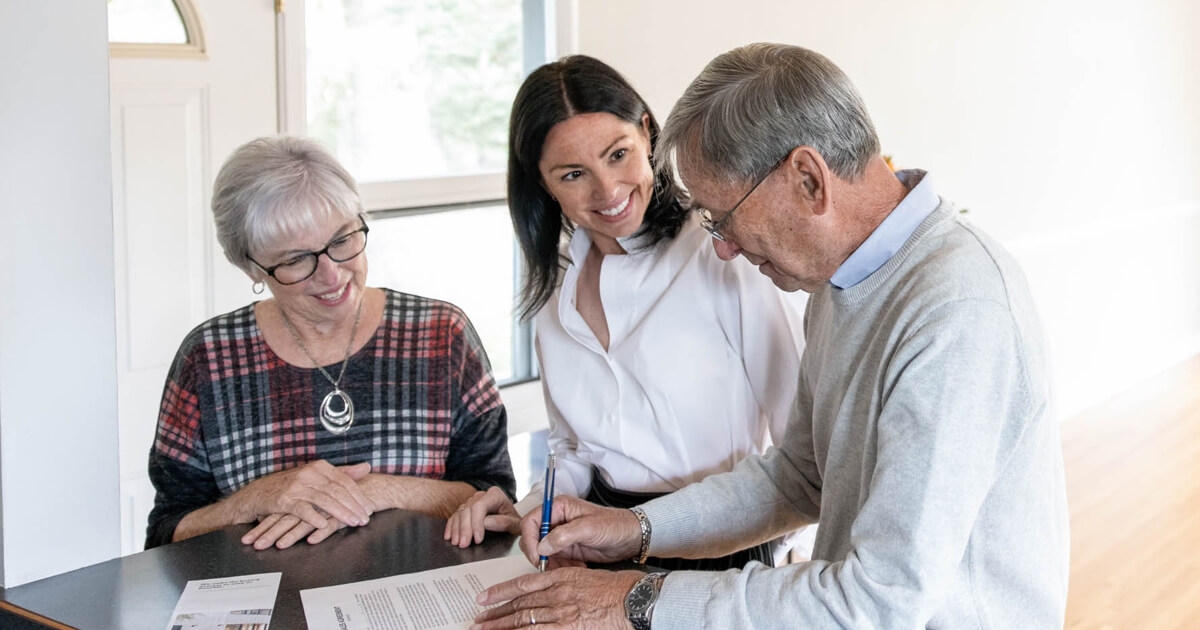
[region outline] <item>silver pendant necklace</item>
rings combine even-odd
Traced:
[[[346,370],[363,310],[364,295],[360,299],[352,329],[351,336],[346,348],[343,362],[337,380],[333,379],[305,347],[298,334],[283,309],[279,308],[285,326],[295,343],[320,372],[334,387],[333,391],[326,395],[320,407],[319,416],[322,426],[332,434],[339,435],[349,430],[354,420],[354,405],[348,394],[340,389],[340,383]]]

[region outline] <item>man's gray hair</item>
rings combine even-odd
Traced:
[[[261,137],[242,145],[229,156],[221,168],[214,183],[212,206],[218,239],[228,260],[254,278],[262,278],[262,272],[249,258],[256,253],[260,255],[314,229],[331,216],[344,216],[348,221],[364,213],[354,179],[324,147],[314,140],[292,136]]]
[[[823,55],[800,47],[779,44],[755,43],[735,49],[714,58],[694,80],[672,110],[659,138],[659,168],[678,170],[679,161],[700,169],[703,174],[730,182],[746,182],[761,176],[798,145],[816,148],[837,177],[853,181],[862,175],[870,159],[880,153],[879,139],[861,98],[848,77]]]

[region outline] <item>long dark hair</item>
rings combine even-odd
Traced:
[[[561,263],[558,248],[562,235],[571,233],[574,227],[563,221],[561,207],[542,186],[539,165],[545,140],[552,127],[574,115],[588,113],[608,113],[640,127],[644,115],[649,119],[650,151],[653,156],[660,128],[644,100],[616,70],[596,59],[582,55],[574,55],[539,67],[526,78],[516,96],[510,118],[507,188],[510,213],[525,265],[519,312],[522,320],[533,316],[546,304],[555,289]],[[673,179],[665,174],[656,174],[654,191],[638,234],[650,236],[648,247],[676,236],[688,216],[680,200],[681,192]]]

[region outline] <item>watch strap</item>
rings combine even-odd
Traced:
[[[626,615],[634,630],[651,630],[651,624],[654,607],[667,573],[663,572],[650,573],[639,579],[630,590],[626,597]],[[632,609],[630,600],[634,593],[648,588],[651,593],[649,603],[637,610]]]

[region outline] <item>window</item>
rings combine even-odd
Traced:
[[[204,56],[204,40],[199,20],[191,0],[108,0],[108,31],[111,54],[125,56]]]
[[[451,302],[463,310],[471,320],[487,351],[496,380],[503,383],[526,378],[530,375],[518,369],[528,361],[528,356],[514,357],[514,352],[524,352],[522,345],[513,341],[520,332],[512,317],[515,282],[511,223],[506,205],[500,203],[474,208],[421,214],[389,213],[376,214],[371,223],[368,283]]]
[[[326,142],[363,184],[502,173],[506,154],[508,108],[522,79],[521,30],[522,0],[373,0],[320,0],[310,3],[306,17],[307,134]]]
[[[312,0],[305,4],[303,22],[303,72],[290,75],[304,83],[303,93],[290,92],[292,100],[304,99],[303,132],[327,143],[358,179],[369,211],[424,207],[502,199],[509,107],[527,70],[553,56],[546,53],[546,17],[550,0]],[[290,122],[300,118],[289,113]]]
[[[448,301],[464,309],[480,336],[500,385],[519,383],[536,377],[532,346],[532,326],[515,321],[513,314],[520,274],[519,258],[504,198],[508,116],[517,88],[529,70],[573,48],[573,3],[564,0],[309,0],[284,14],[281,38],[281,128],[322,140],[359,180],[364,202],[372,216],[369,283]],[[538,383],[529,383],[505,388],[503,395],[509,411],[510,451],[520,497],[540,475],[547,450],[544,408]]]
[[[535,377],[530,326],[516,321],[513,314],[520,274],[517,249],[504,199],[508,117],[514,95],[528,70],[558,55],[556,37],[559,0],[309,0],[289,5],[284,19],[281,112],[284,130],[320,139],[358,179],[366,208],[372,214],[369,283],[452,302],[462,308],[478,330],[498,381],[506,385]]]

